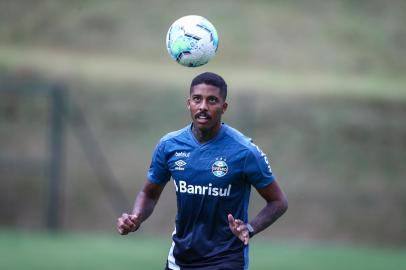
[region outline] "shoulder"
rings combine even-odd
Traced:
[[[187,136],[188,132],[188,130],[190,127],[190,125],[187,126],[179,130],[173,131],[166,134],[160,139],[160,143],[164,143],[170,141],[179,140],[183,139]]]
[[[186,141],[189,140],[188,131],[190,127],[190,125],[179,130],[173,131],[166,134],[162,137],[161,138],[158,143],[156,148],[160,151],[166,151],[169,149],[175,148]]]
[[[248,149],[252,148],[253,140],[249,137],[243,134],[243,133],[236,129],[227,125],[224,125],[226,136],[230,139],[236,144],[243,148]]]
[[[264,155],[263,151],[253,142],[252,138],[249,137],[245,135],[236,129],[231,127],[227,125],[225,125],[226,131],[227,136],[233,140],[239,147],[246,150],[246,154],[249,155],[260,156]]]

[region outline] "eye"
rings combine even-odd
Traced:
[[[213,96],[211,97],[209,97],[208,100],[209,103],[213,104],[218,102],[218,98],[217,98]]]
[[[194,102],[199,102],[201,99],[201,97],[199,96],[193,96],[192,99]]]

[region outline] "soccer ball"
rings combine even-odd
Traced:
[[[180,18],[173,23],[169,29],[166,36],[166,43],[168,52],[173,59],[183,66],[192,67],[197,67],[208,63],[214,56],[218,47],[218,35],[216,29],[208,20],[203,17],[195,15],[189,15]]]

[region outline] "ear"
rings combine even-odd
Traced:
[[[187,107],[189,111],[190,109],[190,101],[191,101],[189,97],[187,100]]]
[[[222,106],[222,113],[223,115],[226,111],[228,107],[228,103],[226,102],[224,102]]]

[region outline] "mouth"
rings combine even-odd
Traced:
[[[208,122],[211,118],[211,116],[204,112],[200,112],[202,113],[199,113],[195,115],[195,119],[196,119],[198,123],[204,124]]]

